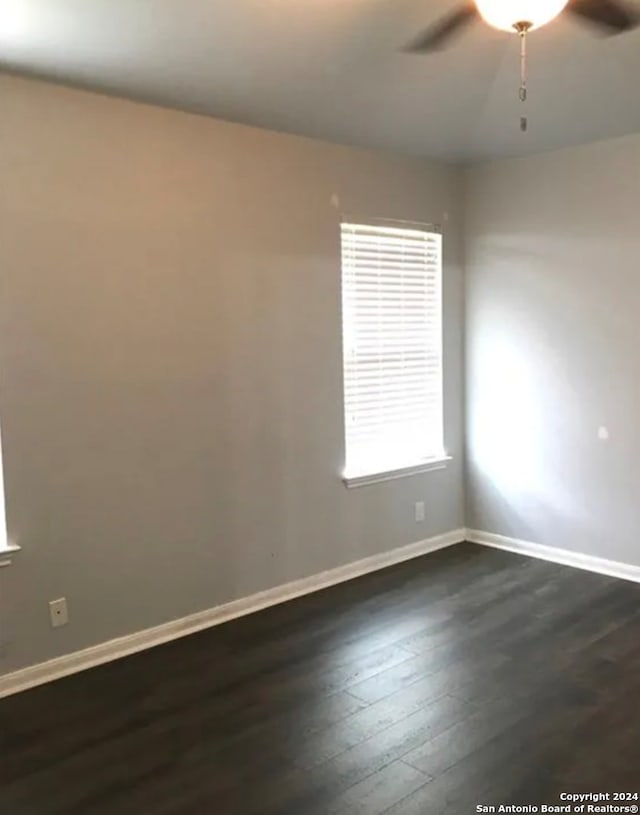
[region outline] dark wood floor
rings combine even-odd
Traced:
[[[559,792],[640,792],[640,586],[464,543],[103,667],[0,701],[0,815],[352,815],[465,815],[481,804],[558,802]]]

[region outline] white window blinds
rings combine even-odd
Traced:
[[[443,457],[442,326],[442,236],[426,229],[344,223],[341,227],[344,391],[346,454],[345,478],[352,478],[407,468]]]

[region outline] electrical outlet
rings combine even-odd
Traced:
[[[60,598],[49,603],[51,627],[55,628],[64,626],[69,622],[66,598]]]
[[[425,506],[424,501],[420,501],[415,503],[415,522],[421,522],[425,520]]]

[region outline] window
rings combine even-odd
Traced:
[[[16,551],[20,548],[7,540],[4,497],[5,498],[3,478],[3,470],[1,460],[0,461],[0,567],[9,565],[11,561],[11,555]],[[1,457],[1,449],[0,454]]]
[[[378,480],[374,477],[398,475],[445,460],[443,436],[442,343],[442,236],[428,227],[341,223],[344,392],[346,459],[344,478],[347,484]]]

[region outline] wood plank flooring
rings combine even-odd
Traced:
[[[0,701],[0,815],[364,815],[466,815],[479,805],[559,803],[559,792],[640,792],[640,585],[466,544],[462,544],[291,602],[129,658]]]

